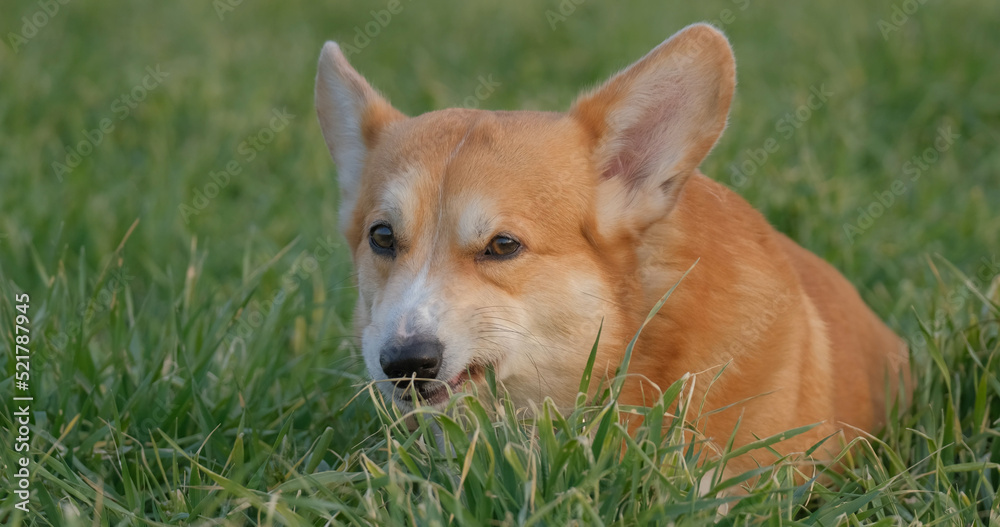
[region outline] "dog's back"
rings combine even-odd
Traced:
[[[778,234],[785,256],[791,261],[805,292],[813,301],[825,326],[832,355],[832,378],[834,382],[834,420],[865,430],[879,430],[885,423],[886,411],[898,392],[900,379],[904,382],[903,402],[907,401],[912,388],[908,363],[908,351],[905,342],[884,324],[864,302],[851,284],[830,264],[800,246],[783,234]]]
[[[630,371],[663,389],[687,372],[696,373],[693,417],[710,440],[721,448],[740,419],[737,444],[822,421],[816,428],[785,443],[782,452],[803,452],[838,429],[876,431],[884,424],[887,392],[896,393],[897,379],[904,378],[909,391],[908,359],[904,343],[865,304],[850,283],[835,268],[775,230],[758,211],[726,187],[698,173],[689,180],[672,214],[650,230],[639,252],[644,282],[642,301],[633,305],[649,306],[697,260],[697,264],[642,334]],[[648,403],[655,392],[649,384],[632,381],[625,395],[629,403]],[[833,439],[827,447],[831,455],[839,451],[840,442]]]

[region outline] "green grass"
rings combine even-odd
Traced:
[[[445,525],[737,524],[984,524],[1000,522],[1000,337],[1000,213],[1000,32],[1000,3],[985,1],[927,2],[883,38],[884,25],[903,2],[790,3],[742,1],[604,3],[588,0],[552,29],[545,13],[559,2],[451,3],[403,0],[403,8],[351,61],[400,108],[411,114],[464,103],[485,76],[501,83],[480,107],[565,110],[577,92],[632,61],[687,23],[719,19],[737,54],[739,84],[728,131],[701,169],[738,190],[780,229],[842,270],[873,308],[911,342],[916,389],[913,409],[894,417],[887,431],[854,449],[848,471],[828,482],[797,485],[791,465],[768,466],[744,481],[705,481],[713,464],[699,465],[682,438],[684,423],[649,421],[633,438],[622,430],[613,397],[562,415],[545,406],[536,423],[473,398],[457,396],[450,414],[422,412],[413,433],[369,390],[348,322],[354,299],[349,258],[337,231],[335,173],[313,114],[312,87],[319,48],[326,38],[349,42],[388,3],[244,2],[220,18],[211,2],[69,2],[15,52],[9,38],[42,8],[35,1],[13,0],[0,26],[0,314],[2,338],[0,520],[4,525]],[[15,509],[14,358],[15,293],[30,294],[32,514]],[[52,167],[105,119],[114,127],[70,173],[57,177]],[[241,143],[268,126],[275,109],[294,115],[252,158]],[[927,150],[947,126],[960,136],[917,174],[907,161]],[[166,74],[127,115],[120,99],[158,65]],[[786,135],[781,120],[808,102],[812,87],[832,94]],[[844,230],[897,182],[892,202],[854,237]],[[743,180],[732,173],[771,138],[779,146]],[[238,173],[206,204],[197,197],[231,161]],[[751,487],[724,519],[716,516],[728,488]],[[685,396],[680,382],[665,394],[661,409]],[[180,205],[198,206],[185,222]]]

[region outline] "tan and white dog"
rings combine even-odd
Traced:
[[[412,408],[410,382],[425,404],[439,404],[467,382],[481,382],[488,365],[520,405],[550,397],[560,406],[572,406],[599,326],[603,325],[594,375],[612,374],[623,358],[625,347],[657,300],[698,262],[637,340],[621,402],[638,405],[651,403],[659,392],[687,373],[697,374],[695,397],[705,401],[698,425],[708,438],[724,445],[740,418],[738,444],[815,422],[824,424],[780,445],[782,452],[800,452],[839,429],[875,431],[883,424],[900,380],[910,386],[906,346],[864,303],[850,283],[831,266],[778,232],[741,197],[697,171],[724,129],[735,85],[734,58],[726,37],[709,25],[697,24],[684,29],[596,89],[580,96],[567,113],[513,112],[447,109],[409,118],[396,110],[351,67],[335,42],[326,43],[320,57],[315,96],[323,136],[336,163],[341,191],[340,225],[352,251],[359,293],[355,321],[369,375],[398,406]],[[707,389],[721,367],[725,372]]]

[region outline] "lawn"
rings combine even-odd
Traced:
[[[0,395],[0,523],[7,525],[603,525],[728,524],[809,525],[996,524],[1000,519],[1000,33],[1000,3],[990,0],[794,2],[744,0],[610,2],[567,0],[448,3],[424,0],[306,2],[12,0],[0,23],[0,250]],[[881,317],[910,342],[916,387],[913,407],[894,416],[887,430],[852,449],[845,473],[802,483],[788,464],[766,467],[738,480],[721,481],[684,443],[684,422],[648,422],[631,438],[618,425],[615,399],[582,403],[569,415],[542,408],[537,423],[468,397],[455,397],[450,413],[423,412],[412,432],[369,389],[349,323],[355,297],[349,257],[338,230],[336,174],[315,119],[312,91],[318,50],[328,38],[347,44],[353,65],[409,115],[446,107],[564,110],[579,92],[627,65],[684,25],[710,20],[728,34],[737,58],[738,86],[728,130],[701,170],[742,194],[778,228],[840,269]],[[679,381],[650,416],[684,397],[686,386]],[[17,325],[28,330],[27,353],[16,349]],[[747,487],[739,502],[726,491]],[[15,490],[30,488],[26,504]]]

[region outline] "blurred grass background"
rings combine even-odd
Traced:
[[[945,2],[775,2],[751,0],[598,2],[512,0],[501,3],[406,0],[383,26],[372,13],[387,7],[387,2],[102,1],[60,4],[15,0],[5,3],[0,58],[0,275],[7,314],[16,290],[32,294],[36,411],[40,435],[34,446],[44,454],[63,432],[60,463],[93,481],[128,478],[108,462],[105,447],[127,435],[148,442],[158,427],[187,447],[206,441],[202,456],[225,465],[236,438],[250,428],[260,444],[291,436],[288,459],[303,453],[329,424],[338,428],[329,450],[347,455],[378,427],[370,408],[353,399],[365,375],[348,336],[353,300],[348,257],[337,232],[335,171],[315,120],[312,98],[316,59],[325,39],[357,45],[358,32],[377,23],[377,33],[349,59],[399,108],[410,115],[465,103],[485,76],[500,83],[481,108],[565,110],[580,90],[601,81],[689,23],[713,20],[729,36],[737,57],[738,87],[728,130],[701,170],[736,189],[782,231],[839,267],[880,315],[912,342],[920,363],[927,332],[958,331],[953,312],[980,306],[942,262],[979,279],[984,292],[1000,271],[1000,96],[1000,3],[983,0]],[[58,177],[52,167],[105,118],[115,126],[71,173]],[[853,241],[844,230],[900,177],[906,190]],[[912,183],[904,171],[907,161],[931,147],[943,126],[961,136]],[[241,171],[188,222],[181,212],[234,159]],[[250,161],[239,145],[268,126],[275,109],[294,115]],[[821,88],[833,94],[786,138],[777,126]],[[121,119],[120,100],[157,67],[168,75]],[[731,174],[771,137],[780,145],[744,182]],[[277,310],[266,304],[281,290],[289,297]],[[337,243],[333,256],[319,259],[317,248]],[[303,264],[311,254],[320,260],[317,270]],[[12,375],[14,362],[5,354],[3,368]],[[239,335],[240,321],[248,321],[253,329]]]

